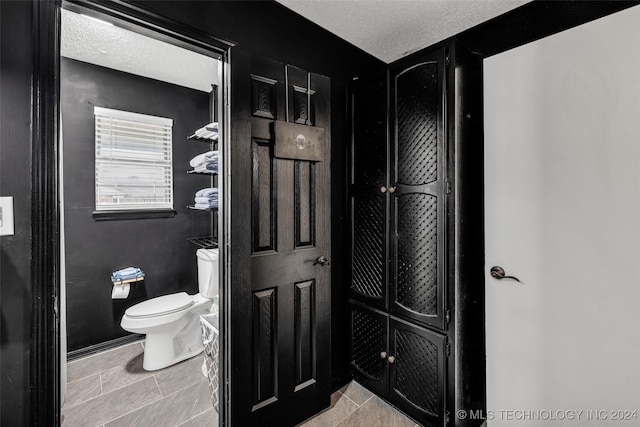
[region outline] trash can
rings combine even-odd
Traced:
[[[219,380],[218,376],[219,368],[219,343],[218,314],[216,313],[200,316],[201,323],[202,337],[204,348],[204,356],[210,388],[212,405],[216,411],[218,411],[219,395]]]

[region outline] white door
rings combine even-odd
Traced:
[[[487,395],[489,426],[606,425],[640,425],[640,54],[640,6],[610,16],[485,60],[485,179]],[[509,279],[497,280],[488,275],[492,266],[502,266],[508,275],[517,276],[524,284]],[[620,424],[620,418],[627,418],[626,424]]]

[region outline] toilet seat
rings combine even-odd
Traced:
[[[125,315],[131,318],[147,318],[161,316],[179,312],[188,308],[194,304],[193,297],[184,292],[177,293],[153,298],[137,304],[129,308],[125,311]]]

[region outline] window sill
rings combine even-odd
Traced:
[[[157,210],[132,210],[118,211],[120,210],[112,211],[94,211],[92,215],[95,221],[129,220],[146,219],[173,218],[176,214],[176,210],[166,209],[159,209]]]

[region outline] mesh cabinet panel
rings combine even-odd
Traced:
[[[357,310],[352,310],[352,365],[363,373],[375,380],[384,381],[384,369],[386,361],[380,357],[380,352],[386,350],[386,332],[385,318],[377,318],[363,311]]]
[[[387,164],[386,159],[386,112],[384,100],[386,95],[385,82],[381,81],[371,85],[357,86],[354,91],[352,100],[353,154],[353,183],[361,185],[375,185],[384,184]]]
[[[424,315],[437,316],[438,279],[437,208],[437,198],[426,194],[408,194],[398,198],[397,205],[398,219],[397,228],[398,232],[397,255],[397,279],[396,302],[413,311]]]
[[[395,330],[396,348],[396,378],[395,389],[409,401],[424,411],[434,415],[438,414],[438,374],[439,370],[438,361],[438,346],[418,334],[405,330]]]
[[[429,183],[436,181],[438,176],[438,112],[440,104],[438,85],[438,68],[436,63],[426,63],[413,68],[398,76],[396,80],[396,88],[398,167],[398,182],[408,185],[417,185]]]
[[[378,299],[383,298],[383,272],[384,246],[383,242],[384,220],[383,198],[377,195],[362,194],[354,198],[353,214],[355,219],[353,228],[352,289],[365,296]]]

